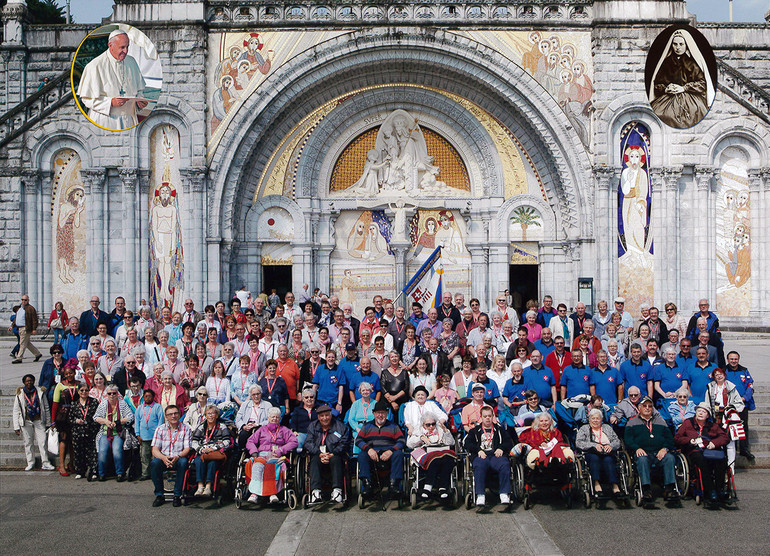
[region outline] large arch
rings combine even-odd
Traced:
[[[280,140],[310,111],[327,100],[365,85],[406,82],[438,87],[468,99],[496,116],[513,132],[530,154],[543,179],[550,203],[563,217],[563,226],[570,237],[580,237],[579,222],[589,218],[585,212],[590,191],[590,167],[587,154],[569,121],[557,104],[528,73],[508,59],[469,39],[441,31],[392,33],[386,30],[355,31],[324,42],[276,70],[260,87],[260,94],[253,95],[241,106],[212,155],[211,166],[213,177],[209,236],[234,240],[237,199],[248,200],[244,192],[248,175],[256,168],[262,168]]]

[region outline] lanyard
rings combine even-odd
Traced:
[[[174,454],[174,445],[176,442],[180,433],[182,428],[181,424],[178,424],[176,434],[172,440],[171,435],[171,429],[172,428],[168,427],[169,433],[169,450],[170,454]]]
[[[371,404],[371,401],[364,403],[362,399],[362,406],[364,414],[364,422],[366,422],[368,414],[368,411]]]
[[[645,426],[646,426],[650,433],[650,438],[654,438],[653,431],[653,424],[652,419],[648,422],[644,422]]]
[[[313,362],[311,358],[310,362],[311,372],[311,377],[315,377],[316,371],[321,362],[320,357],[318,361],[319,362]]]
[[[216,350],[218,346],[218,344],[214,344],[216,345],[212,348],[210,350],[207,344],[207,351],[213,359],[216,355]]]
[[[324,445],[325,447],[326,442],[327,434],[328,436],[328,431],[322,431],[322,440],[321,445]]]
[[[88,410],[88,403],[86,402],[85,406],[80,400],[80,406],[79,408],[82,414],[83,418],[84,422],[85,421],[87,416]]]
[[[602,443],[602,431],[601,426],[598,430],[591,428],[592,433],[593,433],[597,443],[601,445]]]
[[[34,404],[35,400],[37,397],[37,393],[34,389],[33,391],[31,401],[30,399],[22,389],[24,396],[29,406],[32,407]]]
[[[205,435],[205,442],[208,444],[213,436],[213,435],[217,428],[216,424],[215,426],[211,428],[206,430]]]
[[[400,337],[405,327],[406,323],[407,322],[402,323],[400,327],[398,323],[399,322],[395,321],[393,323],[397,331],[397,336]]]
[[[241,341],[236,340],[232,340],[236,347],[236,351],[240,354],[239,355],[244,353],[246,346],[247,342],[245,339]]]
[[[215,392],[217,397],[218,397],[219,393],[219,389],[222,382],[223,382],[224,378],[220,378],[218,383],[217,381],[217,377],[213,377],[214,381]]]
[[[149,421],[152,410],[151,406],[149,411],[147,411],[147,405],[143,406],[143,413],[145,421],[149,427]]]
[[[269,377],[266,376],[265,379],[268,392],[268,397],[271,396],[273,390],[277,381],[277,377],[273,379],[273,381],[272,385],[271,385]]]
[[[250,421],[257,423],[259,422],[259,412],[260,408],[257,404],[256,406],[252,400],[251,414],[252,412],[252,418]]]
[[[171,400],[171,395],[173,391],[173,389],[168,391],[170,392],[166,395],[165,391],[166,393],[165,387],[162,393],[162,397],[164,401],[165,399],[165,405],[167,406],[170,404]]]

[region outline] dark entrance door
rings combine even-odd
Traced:
[[[509,266],[509,292],[513,299],[513,305],[519,314],[525,309],[527,301],[531,299],[539,302],[538,291],[539,276],[538,273],[538,265],[534,264],[518,264]]]
[[[266,292],[269,296],[272,289],[275,288],[282,301],[286,293],[291,290],[292,280],[292,265],[272,265],[270,266],[262,266],[263,276],[263,284]]]

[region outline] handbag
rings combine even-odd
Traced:
[[[58,456],[59,454],[59,433],[55,427],[49,427],[47,430],[47,442],[46,444],[47,450],[51,455]]]
[[[702,452],[704,459],[709,460],[715,461],[722,460],[726,458],[726,454],[723,450],[711,449],[703,449]]]
[[[63,328],[61,318],[56,318],[51,321],[51,323],[49,327],[51,329],[59,329]]]
[[[120,435],[123,440],[123,451],[131,451],[140,447],[140,443],[132,427],[125,426],[122,431]]]
[[[223,461],[226,459],[226,455],[221,451],[217,450],[200,454],[200,457],[203,462],[218,461]]]

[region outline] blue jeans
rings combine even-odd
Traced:
[[[485,494],[486,482],[487,473],[491,470],[498,472],[500,494],[510,494],[511,490],[511,483],[510,462],[506,456],[497,457],[489,454],[486,458],[475,457],[472,463],[475,486],[475,494],[480,495]]]
[[[301,452],[303,448],[307,435],[307,433],[298,433],[297,437],[298,443],[297,452]]]
[[[599,481],[603,478],[610,483],[616,484],[618,481],[616,463],[616,457],[614,452],[607,454],[599,454],[592,452],[586,452],[585,457],[593,480]]]
[[[223,461],[212,461],[204,462],[199,455],[195,460],[197,482],[201,483],[203,482],[214,484],[216,473]]]
[[[390,464],[390,480],[399,480],[403,479],[403,461],[404,455],[403,450],[393,450],[390,459],[384,464]],[[358,455],[359,477],[369,479],[371,478],[371,469],[372,461],[369,456],[367,451],[362,450]],[[379,454],[381,454],[389,449],[374,450]]]
[[[153,482],[155,495],[160,496],[164,495],[163,477],[163,473],[166,469],[164,462],[159,458],[153,458],[150,464],[150,472]],[[187,457],[180,457],[177,461],[175,466],[176,474],[174,493],[174,497],[181,497],[184,480],[184,475],[188,465],[188,461]]]
[[[116,475],[120,475],[124,473],[123,462],[123,440],[118,436],[113,436],[111,445],[106,435],[102,435],[99,440],[97,448],[98,450],[98,475],[104,477],[109,459],[111,451]]]
[[[650,475],[653,468],[662,467],[664,475],[664,485],[671,485],[675,483],[675,457],[668,451],[662,460],[658,460],[655,454],[649,454],[645,456],[636,457],[636,464],[639,477],[642,486],[649,486],[651,483]]]
[[[54,344],[58,344],[61,345],[59,339],[63,338],[64,330],[59,328],[55,328],[53,329],[54,337]]]

